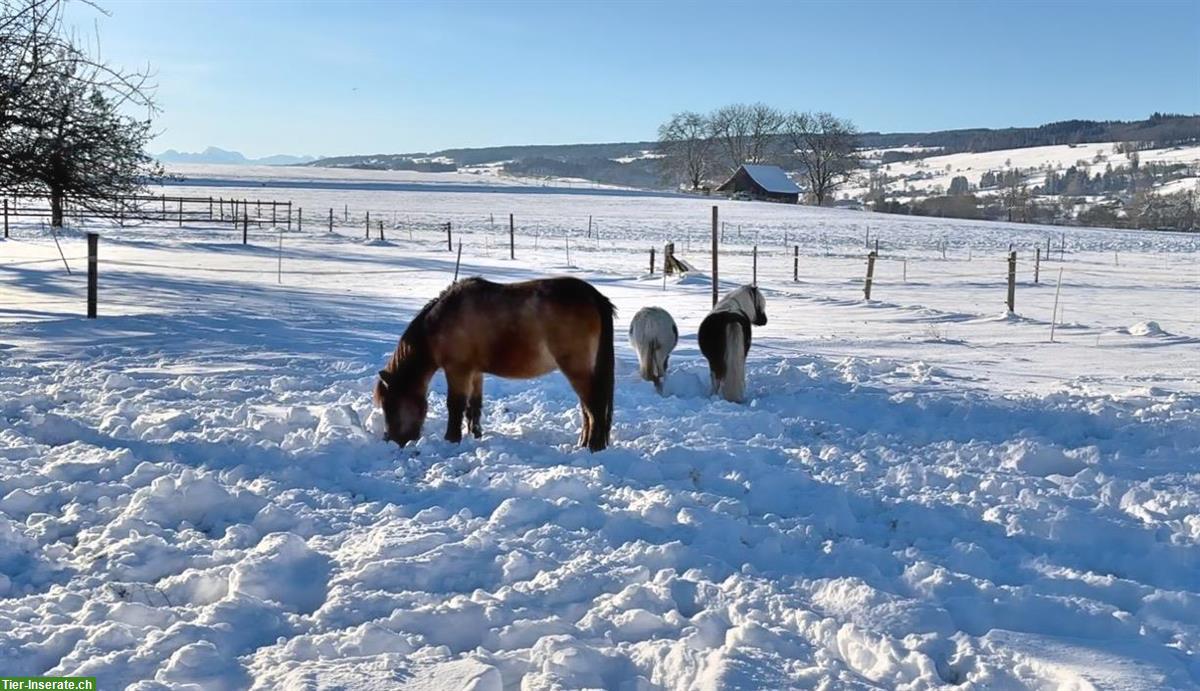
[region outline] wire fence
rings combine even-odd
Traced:
[[[125,195],[81,202],[68,198],[61,200],[59,213],[63,222],[102,222],[122,227],[145,222],[173,224],[177,227],[207,222],[228,222],[235,225],[252,223],[257,227],[284,224],[290,227],[292,216],[292,202],[243,198]],[[25,218],[38,219],[48,223],[53,221],[55,215],[53,201],[50,196],[14,194],[0,191],[0,216],[3,222],[4,238],[10,237],[12,225]]]
[[[227,253],[211,262],[144,261],[126,256],[100,258],[105,271],[225,275],[260,284],[273,275],[277,282],[334,277],[401,275],[433,270],[404,265],[406,255],[437,253],[450,258],[458,249],[467,261],[515,259],[546,272],[580,271],[621,274],[632,279],[664,278],[648,255],[673,241],[676,254],[694,266],[702,281],[711,265],[712,229],[701,222],[671,220],[632,235],[627,223],[612,224],[601,218],[570,219],[541,216],[525,220],[505,214],[394,212],[325,208],[323,213],[287,208],[286,217],[295,223],[290,232],[278,216],[249,233],[243,220],[256,202],[215,200],[215,217],[182,220],[195,249],[209,242],[224,248],[232,238],[257,251],[261,266],[230,266]],[[1009,253],[995,244],[964,248],[937,237],[882,238],[848,232],[790,227],[736,228],[716,228],[723,282],[755,282],[783,297],[815,296],[852,302],[864,301],[863,289],[869,280],[875,304],[923,306],[949,313],[971,310],[990,316],[1004,304],[1009,284]],[[1050,313],[1048,302],[1060,267],[1068,302],[1079,300],[1093,312],[1104,309],[1100,326],[1126,325],[1137,316],[1164,307],[1155,300],[1179,300],[1168,319],[1176,332],[1200,323],[1200,250],[1163,253],[1116,252],[1108,264],[1106,251],[1069,246],[1065,238],[1047,253],[1044,245],[1015,247],[1016,313]],[[86,255],[9,259],[0,245],[0,290],[17,269],[59,270],[54,264],[79,265]],[[119,243],[161,237],[162,218],[151,228],[111,228],[104,233]],[[378,264],[364,259],[359,249],[352,267],[338,268],[348,258],[341,245],[367,242],[378,247]],[[77,292],[49,302],[22,298],[19,305],[83,305]],[[15,239],[43,237],[43,228],[24,224]],[[235,207],[244,215],[240,230],[222,222],[221,215],[233,216]],[[867,273],[870,252],[877,252],[873,275]],[[662,291],[679,290],[679,284],[662,281]],[[1060,322],[1060,307],[1054,307],[1048,321]],[[303,248],[293,246],[296,238],[306,239]]]

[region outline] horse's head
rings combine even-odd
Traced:
[[[749,290],[753,305],[753,312],[749,315],[754,326],[763,326],[767,324],[767,316],[765,310],[765,299],[759,289],[755,286],[751,286]]]
[[[375,403],[383,409],[386,426],[385,439],[396,442],[403,447],[409,442],[419,438],[427,410],[427,380],[423,385],[422,376],[407,376],[403,369],[394,371],[386,369],[380,370],[374,393]]]

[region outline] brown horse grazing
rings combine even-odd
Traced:
[[[614,377],[613,324],[615,309],[609,300],[591,285],[576,278],[563,277],[505,284],[474,278],[458,281],[425,306],[407,327],[386,367],[380,371],[374,394],[376,404],[383,408],[388,438],[402,446],[419,437],[427,409],[426,397],[431,378],[438,369],[444,369],[447,382],[448,427],[444,438],[453,442],[461,441],[464,411],[473,436],[481,437],[482,384],[484,372],[507,378],[534,378],[558,369],[563,372],[580,398],[583,423],[578,443],[594,452],[607,447],[612,421]]]

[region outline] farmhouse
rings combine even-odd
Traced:
[[[771,165],[751,164],[744,164],[724,183],[717,190],[729,194],[743,192],[756,199],[789,203],[794,204],[798,202],[800,191],[797,186],[780,167]]]

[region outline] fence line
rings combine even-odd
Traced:
[[[270,219],[270,225],[278,225],[281,218],[290,228],[292,216],[292,201],[287,201],[214,197],[192,197],[157,195],[124,195],[102,199],[86,206],[69,198],[65,199],[61,210],[64,219],[99,219],[122,226],[132,221],[155,221],[176,222],[181,228],[185,222],[214,221],[237,223],[248,215],[251,204],[255,210],[250,220],[260,227]],[[4,200],[2,212],[6,229],[11,219],[28,218],[52,218],[51,198],[46,195],[13,194],[0,191]]]
[[[904,284],[912,282],[922,286],[941,281],[959,281],[963,279],[980,279],[996,289],[998,303],[1007,281],[1009,310],[1015,312],[1014,295],[1018,268],[1032,276],[1036,270],[1030,252],[1025,252],[1025,260],[1006,270],[999,255],[982,260],[986,264],[995,260],[996,271],[945,272],[934,269],[927,272],[921,267],[927,262],[930,267],[944,266],[946,262],[930,255],[945,248],[945,243],[920,245],[925,252],[924,256],[909,256],[889,243],[880,243],[879,235],[872,238],[874,245],[894,253],[890,256],[881,256],[874,248],[865,254],[861,251],[832,256],[833,261],[845,261],[847,265],[846,278],[830,280],[799,279],[800,247],[768,249],[749,244],[721,243],[715,207],[713,219],[713,251],[697,251],[693,257],[712,259],[714,268],[720,255],[752,260],[751,279],[757,281],[758,269],[763,269],[763,278],[768,284],[777,281],[784,285],[793,282],[806,286],[824,286],[834,288],[846,285],[864,285],[865,299],[872,299],[871,291],[901,285],[894,274],[875,274],[876,261],[902,263]],[[484,216],[474,212],[469,222],[439,221],[426,220],[432,213],[416,221],[409,218],[394,218],[392,228],[409,228],[411,239],[414,229],[432,234],[414,240],[394,242],[390,246],[411,246],[431,250],[436,247],[453,252],[453,233],[458,232],[460,258],[464,246],[491,254],[490,240],[504,236],[505,229],[494,225],[492,215]],[[1183,276],[1186,285],[1194,276],[1186,271],[1156,267],[1127,259],[1122,263],[1095,261],[1074,262],[1067,268],[1060,263],[1060,276],[1069,278],[1082,276],[1101,277],[1107,279],[1150,278],[1162,281]],[[151,268],[172,271],[259,275],[267,273],[268,269],[221,267],[201,267],[193,265],[116,260],[104,260],[105,266]],[[275,271],[281,282],[283,274],[321,276],[398,274],[427,271],[423,268],[345,270],[303,269],[284,271],[282,246],[280,244]],[[235,208],[243,214],[240,220],[244,224],[249,207],[256,204],[287,208],[287,222],[293,221],[291,202],[228,201],[231,216]],[[518,224],[510,213],[509,237],[511,252],[515,247],[515,227],[520,224],[527,239],[532,229],[535,242],[547,226],[536,223]],[[333,209],[327,209],[316,215],[322,220],[331,219],[330,227],[345,230],[355,225],[347,209],[335,223]],[[574,268],[569,254],[572,234],[582,239],[585,227],[581,222],[579,227],[562,230],[568,253],[567,266]],[[0,268],[55,263],[59,258],[0,263]],[[577,242],[577,252],[607,252],[612,251],[598,241],[594,244]],[[674,229],[661,232],[665,238],[676,238],[683,224],[676,224]],[[301,261],[321,261],[327,258],[336,259],[335,255],[317,255],[310,257],[303,257]],[[162,207],[173,199],[165,197],[147,197]],[[324,237],[325,227],[317,223],[318,232],[311,233],[313,238]],[[208,204],[209,198],[180,198],[176,199]],[[302,228],[302,211],[295,215],[297,231]],[[180,202],[168,220],[180,219]],[[862,272],[864,257],[870,267],[865,279]],[[592,219],[593,233],[598,236],[600,224]],[[546,258],[549,252],[559,251],[548,246],[539,257]],[[1014,249],[1007,260],[1012,263],[1019,256]],[[823,256],[815,251],[804,254],[806,258]],[[214,199],[218,204],[217,214],[223,213],[220,207],[226,200]],[[788,268],[792,269],[791,281],[783,280]],[[336,237],[346,241],[354,239],[337,232]],[[1106,304],[1103,299],[1093,299],[1091,304]],[[1126,258],[1135,258],[1139,255],[1126,251]],[[909,263],[913,263],[913,276],[909,276]],[[382,228],[384,220],[376,217],[377,224]],[[711,275],[710,280],[716,284],[719,277]],[[69,261],[79,261],[84,257],[72,257]],[[747,234],[747,239],[758,234],[753,232]],[[998,248],[994,248],[996,255],[1002,254]],[[283,233],[281,229],[279,239],[282,243]],[[693,264],[699,266],[701,262],[697,259]],[[783,294],[795,294],[784,289]],[[737,267],[735,274],[745,268]],[[632,248],[621,248],[641,253]],[[825,254],[827,263],[831,257]],[[1172,322],[1187,321],[1171,319]]]

